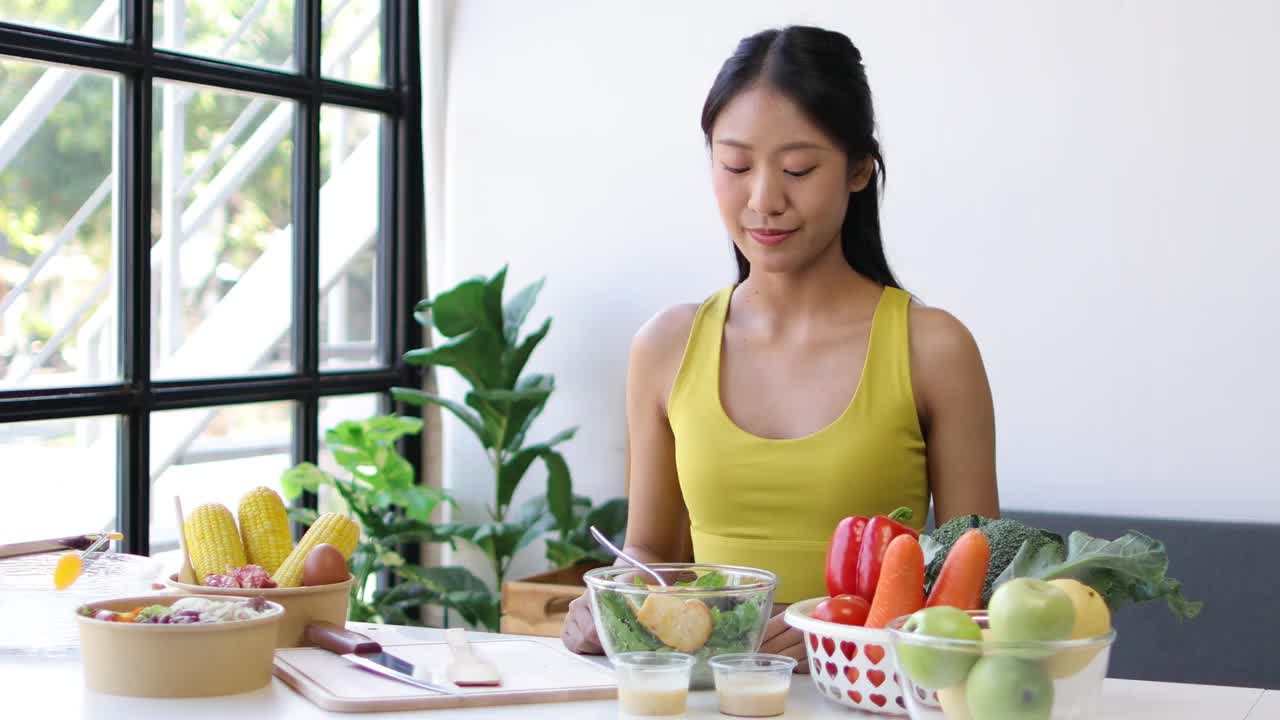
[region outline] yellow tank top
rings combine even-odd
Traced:
[[[903,505],[914,511],[913,525],[921,529],[927,516],[929,497],[925,446],[911,386],[908,335],[909,294],[896,288],[885,288],[874,312],[866,358],[859,384],[845,411],[827,427],[797,439],[763,439],[740,428],[727,416],[720,399],[720,365],[723,331],[734,286],[712,295],[698,310],[668,403],[680,487],[689,513],[695,561],[755,567],[773,571],[780,579],[775,599],[784,603],[826,595],[824,572],[826,550],[836,524],[845,516],[886,514]]]

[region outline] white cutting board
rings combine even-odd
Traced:
[[[498,668],[502,682],[501,686],[459,688],[460,696],[444,695],[396,681],[365,670],[331,652],[318,648],[289,648],[276,651],[274,673],[309,700],[323,709],[342,712],[372,712],[418,709],[434,709],[609,699],[616,698],[616,686],[611,670],[565,651],[531,640],[471,641],[476,655],[492,663]],[[442,672],[452,656],[444,642],[402,644],[382,643],[385,651],[412,663],[425,672],[423,679],[447,686]]]

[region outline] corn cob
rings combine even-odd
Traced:
[[[203,584],[203,579],[210,574],[221,574],[246,564],[245,552],[231,511],[219,503],[206,503],[196,508],[185,521],[183,530],[198,584]]]
[[[327,543],[335,546],[342,554],[345,559],[349,560],[354,551],[360,535],[360,528],[355,522],[338,513],[328,512],[319,516],[274,574],[272,579],[281,587],[300,587],[304,562],[308,554],[316,545]]]
[[[241,498],[238,510],[239,528],[248,563],[259,565],[269,574],[274,573],[292,549],[292,543],[287,512],[280,496],[269,488],[259,487],[248,492]]]

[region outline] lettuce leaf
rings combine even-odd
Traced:
[[[1164,599],[1172,613],[1180,620],[1194,619],[1204,607],[1202,602],[1189,600],[1182,594],[1182,583],[1167,576],[1169,560],[1164,543],[1138,531],[1131,530],[1115,540],[1095,538],[1081,531],[1071,532],[1065,549],[1057,544],[1034,545],[1025,541],[1012,561],[994,582],[996,586],[1013,578],[1030,577],[1046,580],[1072,578],[1090,586],[1102,596],[1113,611],[1126,605]]]

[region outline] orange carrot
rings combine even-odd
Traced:
[[[990,559],[990,548],[988,540],[980,530],[972,529],[965,532],[953,545],[946,557],[925,606],[930,607],[941,605],[951,606],[963,610],[981,610],[981,597]]]
[[[909,535],[901,535],[893,540],[886,549],[880,576],[876,586],[873,601],[865,625],[869,628],[884,628],[893,618],[913,613],[924,606],[924,570],[923,553],[916,538]]]

